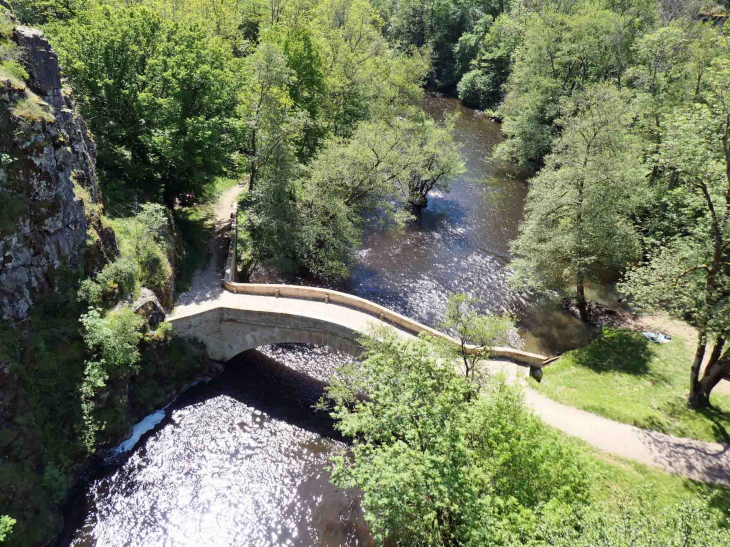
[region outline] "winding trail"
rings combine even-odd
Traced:
[[[238,184],[222,194],[217,201],[215,208],[215,228],[213,237],[208,244],[210,258],[204,268],[196,272],[193,278],[190,289],[178,297],[172,315],[189,306],[206,302],[214,301],[221,297],[225,291],[222,286],[222,272],[228,250],[228,233],[231,222],[231,215],[234,211],[237,199],[244,190],[244,185]]]
[[[627,424],[619,423],[585,411],[558,403],[531,389],[527,382],[527,369],[509,361],[490,361],[490,367],[505,373],[510,381],[519,383],[524,387],[526,404],[547,424],[568,434],[580,438],[596,448],[697,481],[718,484],[730,488],[730,445],[686,439],[641,429]],[[287,313],[313,317],[325,317],[337,305],[307,300],[236,294],[231,293],[223,288],[221,271],[227,254],[227,233],[237,197],[244,189],[239,185],[222,194],[216,207],[216,232],[209,244],[212,257],[207,266],[195,275],[191,289],[180,296],[173,312],[172,317],[194,313],[219,306],[224,307],[254,309],[262,311]],[[356,329],[364,323],[379,323],[373,316],[338,305],[342,316],[350,319]],[[549,366],[545,373],[549,375]]]
[[[492,369],[505,373],[509,381],[520,383],[524,389],[526,404],[547,424],[568,434],[579,438],[598,449],[697,481],[722,485],[730,489],[730,445],[676,437],[614,421],[552,400],[529,387],[526,369],[503,361],[491,361]],[[544,372],[549,375],[549,366]]]

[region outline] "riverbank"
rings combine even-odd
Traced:
[[[687,348],[693,344],[683,336],[675,334],[669,343],[659,344],[648,341],[640,332],[624,329],[606,329],[599,338],[587,346],[567,353],[550,366],[541,383],[531,382],[532,388],[557,402],[647,430],[676,436],[728,444],[730,440],[730,397],[725,386],[720,386],[712,396],[713,409],[692,409],[687,406],[687,397],[689,390],[689,370],[693,353]]]

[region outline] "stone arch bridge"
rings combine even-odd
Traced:
[[[458,342],[442,333],[365,299],[332,290],[289,285],[237,283],[225,280],[222,289],[213,294],[201,295],[198,301],[176,308],[170,318],[175,334],[199,339],[205,344],[209,357],[224,362],[244,351],[268,344],[289,343],[302,343],[330,347],[356,356],[361,350],[357,339],[374,327],[386,325],[393,326],[402,337],[413,337],[422,332]],[[493,355],[527,364],[533,369],[540,368],[547,359],[543,356],[509,348],[494,348]]]

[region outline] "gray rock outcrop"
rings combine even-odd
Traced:
[[[132,309],[138,314],[144,317],[152,330],[156,330],[159,324],[165,320],[166,314],[164,309],[157,297],[152,291],[146,288],[142,288],[139,296],[131,305]]]
[[[55,273],[64,266],[76,270],[84,266],[85,248],[97,246],[105,256],[117,254],[113,231],[101,227],[101,197],[95,171],[96,148],[83,120],[77,113],[69,91],[63,87],[58,59],[41,30],[18,26],[14,32],[14,41],[21,55],[21,61],[29,76],[25,82],[6,75],[0,77],[0,216],[0,316],[5,319],[21,320],[27,317],[29,309],[40,294],[53,289]]]

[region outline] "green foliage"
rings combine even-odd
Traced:
[[[5,541],[12,531],[13,526],[18,522],[14,519],[6,515],[2,515],[0,518],[0,543]]]
[[[495,84],[490,74],[486,74],[479,69],[475,69],[466,73],[459,82],[457,87],[458,97],[467,105],[476,108],[484,109],[492,104],[495,93]]]
[[[314,41],[312,31],[305,28],[295,28],[283,39],[282,50],[287,59],[287,65],[293,72],[295,76],[288,85],[288,93],[295,108],[306,112],[309,123],[304,127],[301,135],[297,137],[297,154],[300,161],[306,161],[314,155],[328,131],[325,117],[322,112],[327,90],[325,81],[324,64],[321,51]]]
[[[122,298],[134,292],[138,285],[138,268],[131,258],[123,257],[108,264],[98,273],[94,279],[86,279],[82,281],[78,293],[79,299],[93,307],[109,307]]]
[[[34,94],[26,89],[27,98],[20,99],[11,110],[14,116],[21,118],[31,123],[46,121],[54,121],[54,116],[48,110],[48,106]]]
[[[99,309],[90,309],[86,314],[82,315],[80,320],[84,328],[84,341],[90,356],[94,357],[95,361],[87,361],[87,376],[90,367],[104,371],[96,378],[117,378],[127,376],[136,370],[135,366],[140,356],[137,346],[142,337],[141,329],[144,321],[143,317],[137,314],[129,307],[122,307],[109,313],[106,317],[102,317]],[[104,387],[101,383],[95,382],[93,387]]]
[[[111,224],[115,231],[122,261],[135,264],[133,289],[141,285],[152,290],[166,306],[172,303],[172,288],[169,284],[174,272],[169,258],[173,255],[173,223],[171,215],[165,207],[159,204],[146,203],[139,206],[135,215],[131,217],[114,219]],[[104,276],[104,271],[96,278],[96,284],[100,285],[103,281],[98,278]],[[98,301],[86,300],[93,305],[99,305]]]
[[[531,387],[559,402],[624,423],[677,436],[726,443],[730,437],[730,397],[722,394],[714,395],[715,408],[697,412],[687,407],[685,397],[688,387],[687,364],[691,356],[682,339],[676,337],[669,344],[652,344],[639,333],[623,330],[607,330],[588,346],[566,353],[558,362],[551,364],[540,384],[531,382]]]
[[[104,5],[82,11],[71,21],[53,25],[50,30],[55,48],[79,99],[82,113],[99,142],[99,167],[111,178],[122,180],[172,208],[179,192],[198,191],[215,176],[231,168],[236,139],[234,115],[240,81],[237,73],[238,62],[224,43],[193,24],[175,23],[142,6],[119,7]]]
[[[450,0],[407,1],[377,0],[373,4],[380,8],[386,20],[385,30],[387,35],[391,40],[419,47],[429,47],[432,51],[434,63],[433,81],[440,89],[453,90],[464,72],[468,70],[470,61],[476,53],[475,43],[479,41],[491,21],[507,9],[509,2],[502,0],[468,0],[460,3]]]
[[[366,519],[378,545],[387,540],[394,545],[484,545],[503,544],[520,536],[521,530],[534,526],[541,506],[570,512],[570,505],[579,506],[587,500],[590,466],[579,453],[545,430],[538,420],[523,408],[521,393],[497,378],[490,383],[484,396],[476,397],[476,386],[441,364],[430,343],[424,340],[406,342],[387,330],[365,341],[365,361],[344,367],[327,392],[334,403],[333,415],[337,420],[336,427],[353,441],[348,453],[339,455],[333,459],[332,479],[338,487],[358,487],[363,490]]]
[[[15,60],[10,59],[0,62],[0,71],[13,77],[20,81],[26,81],[29,77],[28,73],[22,65]]]
[[[3,401],[3,415],[0,421],[0,452],[4,453],[0,466],[0,514],[13,515],[17,522],[8,543],[24,547],[44,544],[57,528],[60,521],[54,502],[65,497],[68,478],[79,472],[84,462],[84,454],[77,435],[81,417],[78,388],[83,376],[84,346],[79,331],[79,307],[76,302],[76,279],[57,271],[53,281],[58,291],[38,299],[30,312],[30,332],[7,328],[0,329],[0,358],[14,373],[5,376],[3,391],[7,394]]]
[[[303,268],[321,277],[336,278],[346,276],[352,259],[352,252],[361,239],[363,222],[376,213],[383,223],[403,224],[410,216],[402,210],[405,203],[420,208],[426,205],[428,193],[434,188],[447,189],[449,181],[465,169],[448,124],[442,128],[421,112],[410,112],[409,116],[361,123],[350,139],[335,137],[328,139],[298,181],[290,182],[294,168],[292,162],[280,159],[275,166],[282,172],[267,180],[258,192],[253,193],[249,216],[250,232],[261,260],[272,258],[291,264],[292,269]]]
[[[137,366],[140,356],[138,345],[142,337],[143,318],[126,306],[102,317],[99,309],[91,309],[79,319],[84,327],[84,341],[90,358],[85,362],[84,380],[80,387],[81,399],[84,420],[83,441],[88,452],[92,453],[96,448],[98,434],[107,426],[106,422],[100,417],[96,398],[101,389],[107,387],[108,381],[125,380],[138,370]],[[113,400],[111,411],[115,415],[123,414],[126,400]]]
[[[256,190],[260,177],[266,183],[278,184],[281,180],[281,173],[287,173],[287,166],[295,162],[293,145],[304,125],[306,118],[306,112],[295,112],[291,110],[292,103],[288,93],[289,86],[294,86],[295,78],[293,70],[287,66],[287,58],[276,44],[264,43],[250,56],[246,59],[246,70],[250,76],[247,80],[247,88],[243,95],[243,99],[239,107],[239,114],[244,123],[241,139],[242,150],[248,162],[249,184],[251,190]]]
[[[15,13],[22,24],[27,25],[36,26],[45,24],[52,21],[65,20],[69,20],[91,6],[92,0],[13,0],[12,5]]]
[[[730,157],[727,150],[730,137],[730,110],[728,89],[730,85],[730,60],[714,60],[703,76],[702,101],[692,105],[678,107],[666,116],[661,127],[656,164],[660,172],[668,174],[663,206],[671,231],[668,236],[657,238],[659,244],[648,252],[648,262],[629,270],[621,290],[633,296],[639,308],[652,310],[665,309],[677,317],[687,320],[699,330],[698,344],[690,374],[690,403],[708,407],[710,394],[719,381],[730,369],[727,350],[723,350],[724,340],[730,332],[730,202]],[[718,354],[713,357],[702,378],[700,372],[706,347],[713,337],[717,339]],[[715,364],[724,369],[709,373]]]
[[[648,309],[664,308],[680,317],[687,318],[699,328],[717,333],[728,329],[730,279],[726,267],[720,264],[729,251],[727,241],[730,236],[730,206],[724,199],[730,189],[730,177],[727,172],[726,144],[721,141],[730,131],[727,87],[730,83],[730,63],[726,62],[714,64],[707,78],[710,88],[705,96],[706,104],[677,109],[667,117],[662,135],[659,162],[665,169],[673,171],[675,178],[674,187],[667,196],[666,204],[678,223],[680,215],[692,219],[691,223],[683,224],[683,233],[662,243],[662,247],[657,249],[647,267],[636,268],[628,275],[625,290],[636,297],[639,304]]]
[[[65,472],[60,469],[57,465],[50,463],[46,468],[43,475],[42,484],[45,490],[47,491],[52,502],[56,504],[60,503],[65,499],[72,482],[71,477]]]
[[[585,280],[598,279],[602,269],[625,267],[638,257],[639,245],[637,234],[629,221],[629,214],[642,199],[643,172],[639,159],[640,149],[628,131],[633,117],[629,97],[610,84],[598,84],[563,104],[561,124],[563,131],[541,172],[530,181],[526,217],[520,228],[520,236],[512,243],[512,252],[518,257],[510,263],[514,269],[513,282],[541,289],[561,289],[576,283],[578,303],[582,318],[587,321],[584,287]]]
[[[523,46],[516,50],[513,67],[506,85],[506,97],[498,112],[504,119],[503,131],[509,138],[495,149],[495,157],[512,160],[522,165],[539,165],[550,149],[558,131],[554,124],[559,115],[561,100],[583,90],[592,83],[612,81],[620,85],[623,74],[632,61],[632,45],[639,31],[652,23],[652,9],[639,4],[622,12],[611,10],[619,7],[607,2],[605,7],[595,2],[576,2],[574,10],[548,9],[526,15]]]
[[[440,343],[441,348],[445,355],[453,359],[460,359],[463,363],[463,372],[465,377],[481,386],[485,381],[485,371],[479,366],[480,362],[487,360],[495,347],[508,346],[518,338],[515,321],[511,317],[503,316],[484,315],[479,313],[476,308],[476,300],[464,294],[455,294],[449,297],[445,314],[441,327],[445,332],[453,334],[460,343],[458,348],[446,341]]]
[[[573,526],[569,526],[564,522],[560,522],[560,517],[545,515],[535,534],[540,540],[530,545],[565,547],[591,547],[598,545],[609,547],[651,547],[658,545],[665,547],[679,547],[689,545],[700,547],[727,547],[730,543],[730,537],[725,529],[718,526],[717,519],[706,518],[710,511],[708,499],[702,497],[694,499],[686,498],[678,504],[665,508],[657,515],[648,510],[651,504],[643,500],[637,503],[622,499],[617,500],[619,515],[607,514],[600,508],[594,507],[579,516]]]

